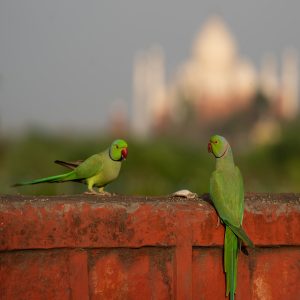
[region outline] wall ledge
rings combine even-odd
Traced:
[[[164,196],[158,197],[117,195],[110,197],[86,196],[86,195],[39,196],[1,195],[0,200],[0,251],[20,249],[85,248],[130,247],[155,246],[173,246],[182,243],[189,243],[194,246],[210,247],[223,245],[224,229],[222,225],[217,228],[217,216],[215,210],[209,202],[209,195],[204,195],[194,200],[189,200],[182,198]],[[256,246],[300,246],[300,194],[285,193],[287,194],[247,193],[245,199],[245,209],[243,226]]]

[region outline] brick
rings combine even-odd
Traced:
[[[146,248],[136,249],[123,249],[95,250],[90,252],[89,267],[89,273],[91,292],[90,290],[91,299],[121,299],[173,299],[173,276],[172,267],[173,253],[172,249],[150,248]]]
[[[88,273],[88,265],[87,252],[82,250],[77,251],[70,251],[69,258],[69,274],[70,278],[71,296],[71,300],[89,300],[89,291],[88,286],[89,288]]]
[[[66,251],[37,251],[13,252],[1,253],[0,260],[0,291],[1,299],[29,299],[34,300],[43,299],[51,299],[55,300],[66,299],[71,299],[71,287],[69,283],[68,260],[68,255]]]
[[[250,267],[252,292],[252,299],[280,300],[283,299],[295,300],[300,299],[300,249],[292,247],[281,247],[279,248],[270,248],[258,249],[252,253],[250,257],[251,263]]]

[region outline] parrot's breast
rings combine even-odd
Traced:
[[[102,187],[113,181],[118,177],[120,170],[121,166],[121,162],[117,161],[115,161],[108,159],[110,160],[105,160],[103,164],[103,168],[99,174],[96,174],[93,178],[94,183],[95,181],[95,186],[98,187]]]

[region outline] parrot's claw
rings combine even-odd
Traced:
[[[104,191],[102,192],[97,193],[98,195],[105,196],[112,196],[112,193]]]
[[[94,191],[87,191],[83,193],[86,195],[98,195],[98,193]]]
[[[170,195],[173,197],[183,197],[189,199],[193,199],[198,197],[198,195],[197,194],[185,189],[181,190],[175,192]]]
[[[102,196],[111,196],[112,194],[108,192],[104,191],[100,192],[92,191],[88,191],[83,194],[87,195],[91,195]]]

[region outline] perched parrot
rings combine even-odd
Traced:
[[[220,218],[225,225],[224,256],[224,268],[226,275],[226,296],[230,295],[230,300],[234,299],[234,295],[236,290],[237,266],[237,258],[238,252],[242,240],[247,246],[254,247],[254,245],[245,232],[242,227],[242,223],[244,210],[244,189],[242,176],[239,169],[234,163],[232,151],[230,145],[224,137],[217,135],[215,135],[210,138],[208,145],[208,151],[214,155],[216,159],[216,169],[212,174],[210,180],[210,194],[211,198]]]
[[[106,194],[104,187],[109,183],[113,181],[118,177],[121,166],[121,162],[127,157],[128,151],[127,143],[123,139],[118,139],[113,142],[110,147],[103,151],[90,157],[83,161],[67,162],[57,160],[55,162],[73,170],[69,172],[62,174],[39,179],[17,183],[13,186],[19,186],[35,184],[49,182],[49,183],[70,181],[81,182],[87,184],[89,192],[86,193],[91,194]],[[99,193],[98,193],[92,187],[99,187]]]

